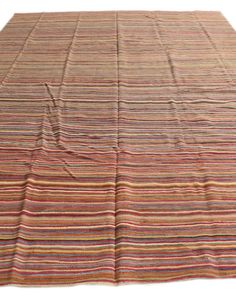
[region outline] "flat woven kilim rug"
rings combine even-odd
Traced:
[[[100,283],[155,282],[194,278],[217,278],[236,277],[236,32],[219,12],[186,12],[115,11],[109,12],[32,13],[15,15],[0,33],[0,278],[0,285],[55,285],[87,282]]]

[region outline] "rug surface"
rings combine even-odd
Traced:
[[[87,282],[119,283],[124,282],[153,282],[192,278],[216,278],[236,277],[236,32],[219,12],[174,12],[123,11],[119,12],[44,13],[15,14],[0,34],[0,285],[54,285]]]

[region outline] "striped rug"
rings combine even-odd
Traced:
[[[223,278],[236,277],[236,32],[219,12],[112,11],[108,12],[84,12],[15,14],[0,33],[0,285],[53,285],[83,283],[106,283],[159,282],[191,278]]]

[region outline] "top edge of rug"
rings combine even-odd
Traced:
[[[184,15],[185,21],[191,21],[195,14],[199,16],[202,20],[207,19],[207,21],[225,21],[230,24],[221,11],[205,11],[201,10],[183,11],[151,10],[110,10],[104,11],[76,11],[54,12],[46,12],[14,13],[6,25],[11,22],[30,22],[39,16],[42,20],[46,21],[50,19],[50,21],[72,21],[79,16],[91,19],[96,19],[108,20],[118,14],[119,14],[119,18],[130,19],[134,19],[138,20],[139,17],[153,17],[153,13],[156,17],[161,18],[163,17],[166,21],[170,20],[176,21],[182,19]]]
[[[36,18],[40,16],[41,20],[44,21],[50,20],[51,21],[72,21],[78,17],[78,15],[91,19],[96,19],[109,20],[109,17],[113,18],[115,13],[115,15],[119,14],[119,18],[131,19],[135,18],[137,21],[139,17],[152,17],[154,13],[155,16],[160,18],[163,17],[166,21],[171,20],[176,21],[180,19],[184,16],[186,21],[191,19],[196,13],[203,21],[206,17],[208,21],[223,21],[228,23],[230,27],[232,27],[221,11],[191,10],[182,11],[154,10],[102,10],[100,11],[75,11],[53,12],[22,12],[18,12],[14,13],[7,23],[2,29],[2,32],[9,23],[26,22],[32,22]]]
[[[57,11],[53,11],[27,12],[17,12],[12,15],[12,17],[19,16],[32,16],[44,14],[42,15],[62,16],[60,15],[76,16],[79,14],[88,14],[92,15],[103,14],[108,15],[113,13],[130,14],[138,14],[136,15],[147,13],[158,13],[166,15],[186,15],[194,13],[199,13],[204,15],[208,15],[223,16],[223,12],[215,10],[211,11],[201,10],[185,10],[181,11],[173,10],[174,11],[168,10],[109,10],[93,11],[89,11],[83,10],[85,11],[65,11],[61,12]]]

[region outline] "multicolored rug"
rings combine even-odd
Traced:
[[[172,12],[123,11],[119,12],[44,13],[16,14],[0,33],[0,260],[0,285],[54,285],[87,282],[99,283],[156,282],[192,278],[217,278],[236,277],[236,32],[219,12]]]

